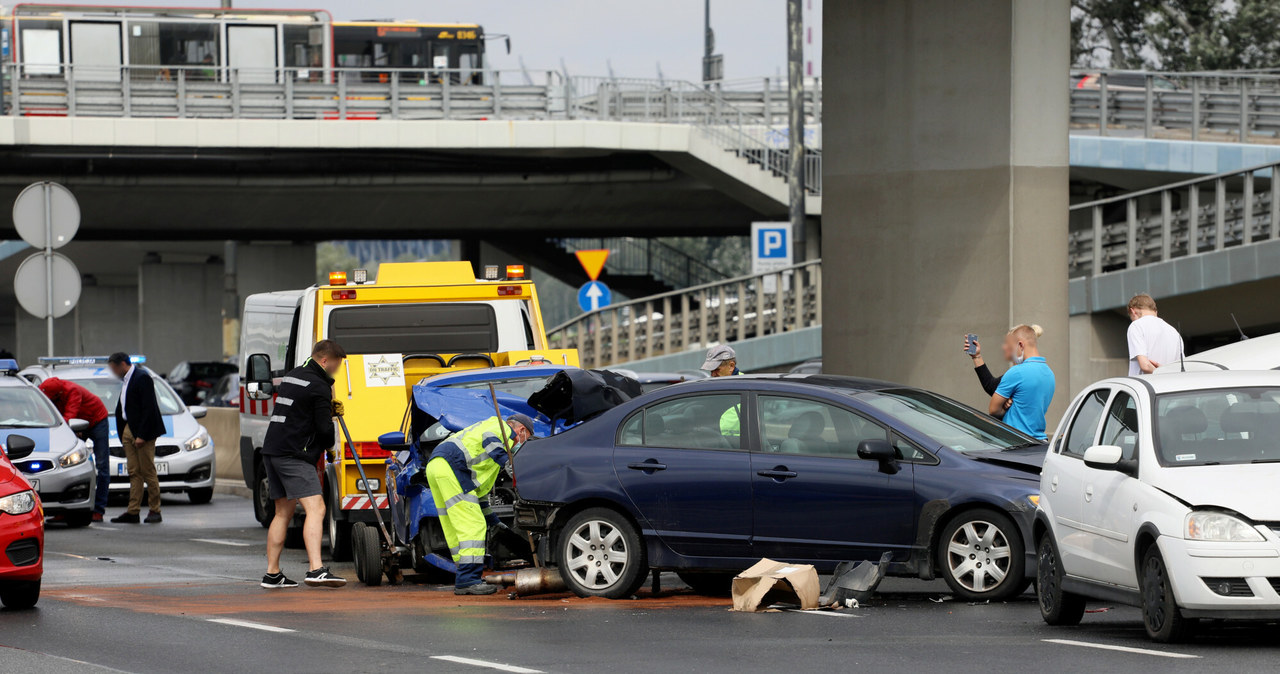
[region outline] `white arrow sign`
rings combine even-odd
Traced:
[[[586,291],[586,295],[590,300],[591,310],[598,310],[600,307],[600,300],[603,296],[603,292],[598,285],[592,284]]]

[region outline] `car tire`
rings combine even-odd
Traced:
[[[65,523],[68,528],[81,528],[89,526],[92,521],[92,511],[79,512],[69,513],[65,515]]]
[[[1176,643],[1188,640],[1194,631],[1195,621],[1183,617],[1176,603],[1167,567],[1157,545],[1153,543],[1144,554],[1140,574],[1140,584],[1144,627],[1150,639],[1162,643]]]
[[[329,508],[326,514],[327,531],[329,536],[330,552],[333,561],[342,562],[351,561],[353,556],[352,547],[352,523],[336,518],[333,508]]]
[[[382,574],[381,552],[377,530],[362,522],[357,522],[351,527],[352,549],[357,579],[366,585],[375,587],[381,585],[383,573]]]
[[[1086,607],[1086,599],[1082,596],[1064,591],[1062,587],[1062,580],[1065,574],[1061,564],[1061,559],[1051,533],[1046,532],[1041,537],[1037,550],[1037,597],[1042,617],[1045,623],[1056,626],[1074,626],[1080,623]]]
[[[943,528],[936,550],[936,560],[945,580],[955,595],[967,601],[1002,601],[1021,593],[1028,586],[1025,577],[1025,550],[1020,531],[1008,516],[993,510],[983,508],[968,511],[957,515]]]
[[[731,572],[716,572],[682,571],[677,573],[678,577],[693,590],[695,594],[712,597],[726,597],[731,595],[732,587],[732,582],[736,574]]]
[[[23,610],[33,608],[39,600],[41,589],[41,581],[15,581],[0,583],[0,603],[12,610]]]
[[[572,516],[561,530],[558,539],[558,556],[560,572],[568,587],[578,596],[587,597],[595,596],[618,599],[632,596],[643,584],[648,571],[644,542],[634,525],[625,517],[616,511],[606,508],[591,508]]]
[[[189,489],[187,494],[191,504],[196,505],[202,505],[210,503],[213,497],[214,492],[212,487],[198,488]]]
[[[253,485],[253,501],[255,518],[263,528],[269,527],[271,522],[274,517],[275,507],[274,501],[270,499],[268,483],[264,466],[258,462],[255,471],[255,477]]]

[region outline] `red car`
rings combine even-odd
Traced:
[[[20,435],[9,435],[7,448],[0,448],[0,551],[0,603],[11,609],[24,609],[33,607],[39,599],[43,569],[44,525],[44,513],[38,497],[31,486],[11,461],[25,458],[35,450],[35,444],[31,439]]]

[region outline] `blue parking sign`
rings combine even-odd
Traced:
[[[759,226],[755,227],[754,236],[755,258],[763,260],[791,260],[790,241],[790,228],[788,224],[783,226]]]

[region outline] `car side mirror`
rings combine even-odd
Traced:
[[[1135,474],[1137,466],[1135,461],[1123,459],[1124,449],[1118,446],[1112,445],[1095,445],[1086,449],[1083,455],[1083,460],[1086,466],[1099,470],[1110,470],[1120,472],[1131,476]]]
[[[252,400],[267,400],[274,391],[274,381],[271,370],[269,355],[262,353],[250,354],[247,360],[246,367],[245,385],[246,395]]]
[[[188,407],[188,412],[196,419],[200,419],[206,417],[208,412],[207,407],[200,405],[196,405]]]
[[[889,474],[896,474],[898,470],[896,451],[888,440],[876,439],[862,441],[857,448],[857,453],[860,459],[877,461],[880,465],[880,471]]]
[[[378,444],[383,449],[392,452],[396,452],[406,450],[409,444],[405,433],[397,431],[382,434],[378,438]]]
[[[35,442],[30,438],[23,435],[11,434],[6,441],[5,453],[11,461],[15,461],[23,459],[33,453],[36,447]]]
[[[87,432],[90,427],[89,422],[82,419],[74,418],[69,420],[68,421],[68,425],[73,432],[78,434]]]

